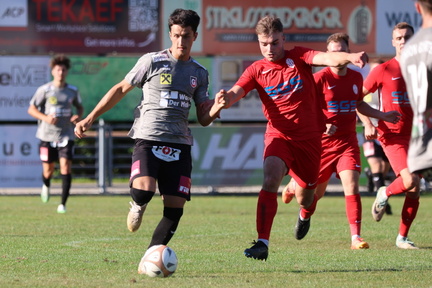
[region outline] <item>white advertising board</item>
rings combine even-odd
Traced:
[[[0,56],[0,121],[27,121],[36,120],[27,113],[30,100],[37,88],[47,82],[51,80],[51,74],[49,66],[50,57],[46,56]]]
[[[35,136],[37,127],[36,125],[0,125],[0,188],[13,187],[36,187],[41,186],[42,165],[40,160],[38,151],[39,141]]]
[[[416,11],[414,5],[414,1],[400,0],[377,0],[376,19],[376,53],[382,55],[395,55],[395,49],[392,45],[392,32],[395,25],[400,22],[406,22],[412,25],[417,32],[421,24],[421,16]]]

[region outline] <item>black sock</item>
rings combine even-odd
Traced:
[[[42,174],[42,180],[44,185],[48,187],[50,187],[50,183],[51,179],[49,178],[45,178]]]
[[[150,247],[154,245],[158,245],[160,244],[167,245],[173,236],[176,230],[183,212],[183,208],[174,208],[164,207],[164,215],[163,217],[154,231],[151,242],[149,246]]]
[[[380,187],[385,186],[385,182],[384,180],[383,173],[374,173],[373,172],[372,177],[374,184],[376,192]]]
[[[70,193],[71,181],[72,178],[70,173],[65,175],[61,175],[62,183],[62,191],[61,200],[61,204],[66,205],[66,203]]]

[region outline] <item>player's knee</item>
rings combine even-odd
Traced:
[[[151,200],[155,193],[156,192],[146,190],[142,190],[134,188],[131,188],[130,190],[130,194],[132,198],[136,204],[141,206],[147,203]]]

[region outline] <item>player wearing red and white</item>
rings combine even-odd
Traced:
[[[374,109],[364,102],[362,93],[363,79],[361,74],[344,65],[337,67],[327,67],[314,74],[319,98],[323,99],[322,108],[325,115],[326,130],[322,137],[322,149],[320,169],[316,194],[319,200],[324,196],[329,181],[333,172],[341,180],[345,195],[346,213],[350,227],[352,249],[369,249],[369,244],[360,237],[362,214],[362,206],[359,191],[359,177],[361,169],[360,151],[356,131],[356,109],[364,114],[388,121],[397,121],[399,113],[395,111],[384,113]],[[349,52],[349,36],[344,33],[334,33],[327,40],[327,52]],[[286,191],[282,198],[287,202]]]
[[[412,124],[413,114],[410,104],[405,83],[401,71],[399,62],[402,50],[406,42],[414,33],[413,27],[404,21],[395,25],[392,35],[392,43],[396,51],[396,56],[390,60],[382,64],[373,69],[364,82],[363,93],[365,95],[372,93],[378,90],[380,98],[380,107],[381,111],[395,110],[401,112],[401,120],[395,124],[379,121],[377,127],[373,126],[370,120],[366,117],[359,115],[365,126],[365,133],[366,137],[371,139],[378,135],[378,139],[381,143],[397,178],[387,187],[383,186],[378,191],[376,199],[372,207],[372,216],[376,221],[380,221],[385,211],[389,196],[406,193],[405,201],[402,210],[401,220],[399,230],[399,234],[396,241],[396,246],[403,249],[417,249],[413,242],[408,239],[408,233],[411,225],[416,215],[419,205],[419,176],[410,172],[407,166],[407,156]]]
[[[317,184],[321,151],[321,136],[325,129],[323,120],[324,116],[321,110],[312,73],[312,66],[338,66],[350,63],[363,67],[367,60],[367,56],[364,52],[356,53],[339,52],[327,53],[296,46],[290,50],[284,50],[284,42],[283,27],[279,18],[266,16],[257,23],[256,30],[260,49],[264,59],[255,62],[249,66],[234,86],[227,91],[221,90],[215,96],[225,98],[227,108],[245,96],[249,91],[256,89],[263,104],[263,111],[268,121],[265,137],[264,164],[264,176],[262,188],[258,198],[256,220],[258,239],[251,248],[245,249],[244,254],[255,259],[266,260],[268,256],[268,247],[273,220],[277,211],[277,193],[283,177],[288,174],[297,180],[296,198],[301,208],[295,229],[295,237],[300,240],[307,234],[310,226],[310,219],[315,209],[317,197],[313,195]]]

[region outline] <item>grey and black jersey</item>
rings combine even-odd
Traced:
[[[39,120],[36,136],[39,140],[50,142],[62,142],[75,139],[74,131],[74,125],[70,120],[73,113],[73,106],[82,106],[82,101],[77,87],[67,84],[61,88],[53,86],[53,82],[48,82],[37,89],[30,101],[30,105],[37,106],[38,110],[47,115],[51,115],[59,119],[55,125],[53,125]]]
[[[126,75],[125,79],[132,85],[142,89],[142,96],[141,101],[135,110],[134,117],[134,122],[129,134],[131,138],[191,145],[193,144],[193,140],[191,132],[188,126],[188,121],[189,111],[192,105],[192,99],[195,105],[197,105],[208,100],[208,71],[191,57],[188,61],[181,61],[174,58],[171,54],[168,49],[162,51],[145,54],[139,59],[131,71]]]
[[[408,155],[408,166],[410,171],[414,172],[432,167],[432,28],[426,28],[418,31],[407,43],[402,50],[401,65],[403,76],[407,87],[409,99],[413,109],[413,123],[411,139]]]

